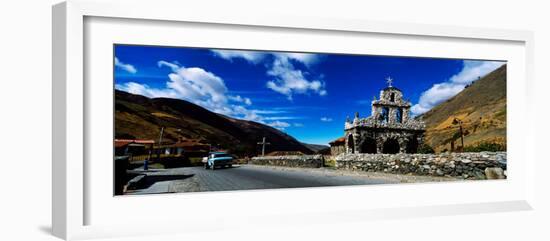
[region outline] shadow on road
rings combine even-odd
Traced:
[[[216,170],[232,169],[233,169],[242,167],[239,165],[234,165],[230,167],[217,167]]]
[[[167,181],[179,180],[183,180],[194,176],[194,174],[186,175],[181,174],[183,175],[149,175],[145,177],[143,182],[139,185],[139,189],[143,189],[148,188],[154,184],[158,182]]]

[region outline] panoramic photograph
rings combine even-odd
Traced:
[[[507,178],[506,133],[506,94],[507,70],[506,61],[323,53],[314,53],[115,44],[113,48],[114,148],[114,195],[128,195],[293,188],[305,188],[339,186],[464,181],[477,181]]]

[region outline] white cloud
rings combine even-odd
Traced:
[[[447,81],[435,84],[429,89],[423,92],[420,97],[418,103],[411,107],[411,111],[413,115],[419,115],[428,111],[440,103],[454,96],[464,89],[466,85],[479,78],[484,76],[505,64],[505,62],[489,61],[463,61],[463,67],[461,71],[453,76]]]
[[[142,95],[151,98],[163,97],[172,98],[179,98],[179,95],[174,90],[168,89],[160,89],[152,88],[147,85],[133,82],[126,82],[128,83],[114,85],[116,89],[125,91],[134,94],[138,95]]]
[[[231,50],[211,50],[215,56],[231,61],[234,59],[241,58],[253,64],[257,64],[268,59],[273,61],[268,65],[267,74],[275,78],[266,82],[266,87],[276,92],[286,95],[291,101],[293,94],[306,94],[312,92],[324,97],[327,93],[324,87],[324,82],[315,79],[309,80],[305,77],[310,74],[295,67],[293,61],[301,63],[308,68],[320,61],[323,55],[306,53],[289,53],[277,52],[267,53],[255,51]],[[266,57],[271,56],[271,58]]]
[[[264,117],[263,119],[266,120],[288,120],[303,119],[302,117],[290,116],[272,116],[268,117]]]
[[[255,110],[250,110],[243,106],[234,106],[233,111],[233,113],[225,114],[233,117],[240,118],[246,120],[253,121],[261,123],[264,123],[263,117],[255,112]]]
[[[235,95],[237,96],[228,96],[230,100],[237,102],[246,104],[247,105],[252,105],[252,102],[250,98],[242,97],[239,95]]]
[[[320,59],[322,55],[317,54],[305,53],[297,53],[275,52],[247,51],[248,50],[210,50],[214,55],[229,61],[240,58],[245,60],[253,64],[257,64],[261,62],[271,55],[275,58],[281,57],[295,60],[302,63],[308,67],[312,65],[317,63]]]
[[[308,67],[315,64],[320,61],[321,55],[317,54],[303,53],[284,53],[280,52],[282,53],[274,53],[273,55],[277,58],[285,58],[292,59],[294,60],[302,63]]]
[[[266,53],[255,51],[254,51],[232,50],[211,50],[211,52],[213,52],[215,56],[231,61],[234,59],[241,58],[249,62],[249,63],[256,64],[260,63],[267,55]]]
[[[256,110],[255,112],[259,114],[279,114],[288,113],[288,111],[284,110]]]
[[[428,111],[435,106],[440,103],[454,96],[458,93],[463,89],[465,85],[447,82],[442,83],[434,84],[431,88],[426,91],[422,93],[418,104],[412,106],[411,111],[414,115],[418,115]]]
[[[289,57],[282,55],[275,56],[275,58],[271,67],[266,74],[275,78],[267,82],[266,86],[270,89],[287,96],[290,101],[293,94],[304,94],[312,92],[323,96],[327,94],[326,90],[324,88],[324,82],[317,80],[308,80],[305,75],[308,74],[296,68],[290,61]]]
[[[119,60],[116,56],[115,59],[115,66],[128,72],[133,74],[137,73],[137,70],[133,65],[124,63],[120,61]]]
[[[231,96],[227,94],[228,90],[222,78],[199,67],[184,67],[175,62],[159,61],[158,67],[169,67],[172,71],[168,76],[168,80],[164,88],[154,88],[147,85],[132,82],[116,85],[115,88],[135,94],[143,95],[152,98],[163,97],[183,99],[206,108],[214,112],[238,118],[255,121],[262,121],[262,118],[252,110],[250,110],[241,105],[228,103],[230,100],[237,103],[247,105],[251,105],[252,101],[248,98],[240,96]]]
[[[170,62],[161,60],[157,62],[158,67],[161,67],[166,66],[172,69],[172,71],[177,72],[177,70],[181,67],[175,62]]]
[[[494,61],[463,61],[464,65],[463,69],[457,74],[451,77],[450,81],[454,83],[468,84],[480,77],[482,77],[487,74],[502,66],[506,62]]]
[[[267,115],[286,113],[288,111],[276,110],[262,110],[250,109],[246,107],[252,105],[252,101],[248,98],[237,95],[233,96],[228,94],[228,90],[222,78],[201,68],[195,67],[184,67],[175,62],[159,61],[158,67],[169,67],[172,71],[168,76],[168,80],[165,88],[154,88],[147,85],[134,82],[130,82],[115,85],[115,88],[121,90],[134,94],[142,95],[151,98],[164,97],[182,99],[186,100],[210,110],[211,111],[233,117],[265,124],[281,130],[291,126],[290,124],[280,120],[293,119],[297,119],[297,117],[275,116],[262,116]]]
[[[285,128],[290,127],[290,124],[286,122],[280,121],[273,121],[275,122],[265,123],[268,125],[272,127],[276,128],[280,130],[284,130]]]
[[[173,72],[168,75],[170,81],[166,84],[169,88],[174,90],[182,95],[182,97],[192,100],[210,101],[213,103],[225,103],[227,100],[226,95],[227,89],[223,80],[219,77],[201,68],[195,67],[185,68],[187,67],[181,67],[177,68],[172,68]]]
[[[334,120],[332,118],[326,117],[322,117],[319,119],[323,122],[331,122]]]

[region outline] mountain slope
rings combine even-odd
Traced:
[[[148,139],[158,140],[161,127],[165,127],[163,138],[164,142],[177,142],[180,138],[187,139],[201,139],[205,142],[240,155],[255,155],[259,149],[258,143],[264,136],[270,144],[266,146],[266,151],[299,151],[303,153],[311,153],[310,149],[292,137],[272,127],[255,122],[235,119],[209,111],[199,106],[184,100],[164,98],[155,98],[151,99],[146,97],[115,90],[115,138]]]
[[[451,150],[451,142],[455,142],[455,148],[460,146],[460,138],[458,125],[452,124],[455,117],[463,122],[464,144],[466,147],[473,146],[483,143],[497,143],[505,146],[506,142],[506,65],[503,66],[476,81],[452,98],[440,104],[419,117],[425,121],[427,126],[425,142],[438,152],[446,150]]]
[[[328,145],[313,144],[301,143],[303,144],[311,150],[317,153],[318,152],[324,150],[328,148],[330,148],[330,146]]]

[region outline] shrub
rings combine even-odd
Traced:
[[[335,167],[336,165],[336,160],[332,157],[334,156],[330,156],[326,155],[328,156],[323,156],[324,160],[324,166],[327,167]]]
[[[487,151],[491,152],[502,151],[506,151],[506,146],[501,144],[495,143],[484,142],[473,146],[468,146],[464,147],[464,152],[478,152]]]
[[[424,154],[435,153],[434,149],[430,146],[426,144],[421,144],[423,145],[420,145],[418,149],[418,153]]]

